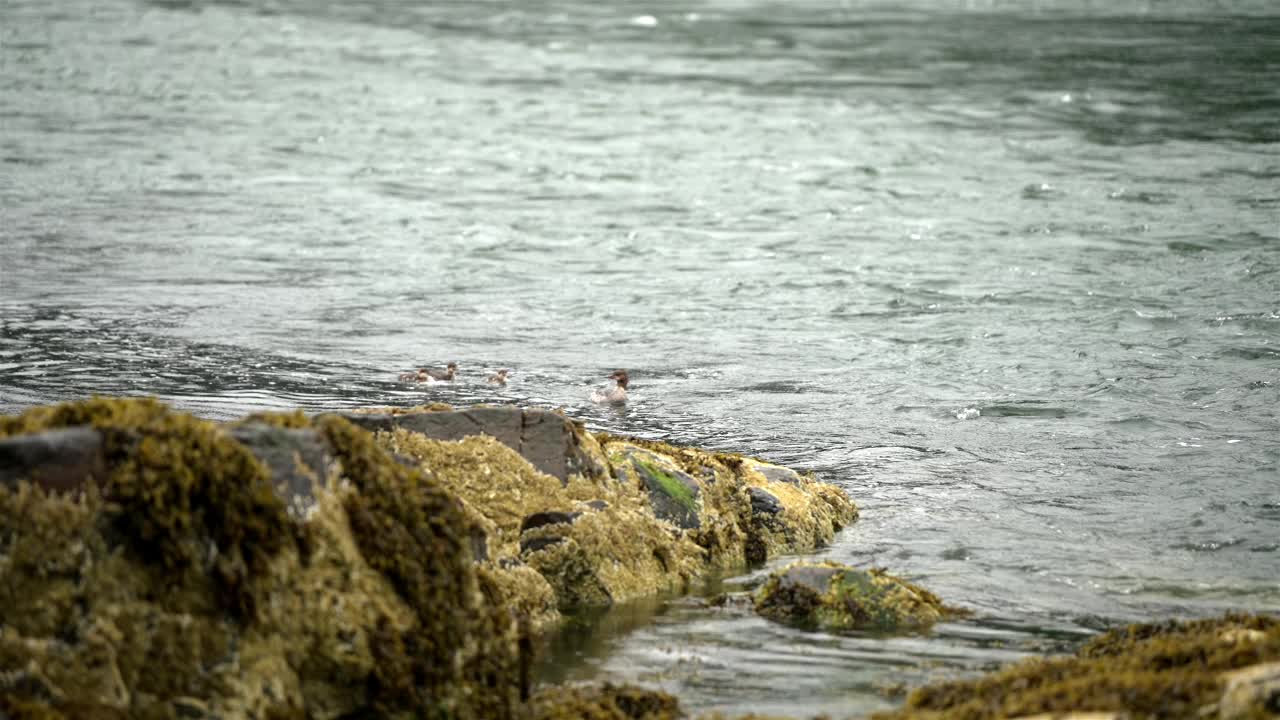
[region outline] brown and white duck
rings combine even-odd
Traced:
[[[449,362],[444,370],[421,369],[420,373],[425,373],[426,378],[419,382],[433,383],[440,382],[449,382],[453,381],[458,367],[456,362]]]
[[[621,404],[627,402],[627,387],[630,379],[626,370],[620,369],[608,376],[616,383],[611,387],[594,390],[591,395],[591,401],[596,403]]]
[[[405,382],[430,383],[439,382],[449,382],[453,380],[457,369],[457,364],[451,361],[444,370],[435,370],[427,368],[419,368],[415,371],[403,373],[398,376],[399,380]]]
[[[505,385],[508,379],[509,369],[504,368],[499,370],[494,374],[487,379],[488,384],[499,385]]]

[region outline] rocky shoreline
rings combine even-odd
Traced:
[[[817,549],[858,516],[857,506],[836,487],[762,460],[592,432],[557,412],[501,406],[431,407],[320,414],[257,414],[229,424],[204,421],[151,400],[98,398],[0,418],[0,717],[207,718],[670,718],[685,717],[674,697],[638,688],[606,685],[533,689],[530,674],[536,639],[555,630],[564,613],[686,591],[701,577]],[[1105,711],[1108,717],[1274,717],[1280,707],[1280,621],[1241,615],[1208,622],[1141,626],[1099,637],[1071,658],[1027,662],[980,679],[919,688],[892,717],[985,718],[1068,711]],[[962,613],[928,591],[884,572],[819,563],[795,563],[779,570],[744,602],[766,618],[827,631],[917,632]]]

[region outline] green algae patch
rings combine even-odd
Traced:
[[[655,517],[671,524],[673,530],[703,548],[703,562],[708,569],[735,569],[745,565],[744,549],[746,542],[745,526],[750,522],[751,508],[743,486],[734,479],[734,474],[711,454],[689,449],[675,457],[659,453],[658,448],[678,449],[658,443],[608,438],[604,447],[612,473],[622,485],[643,494]]]
[[[820,563],[798,562],[774,572],[754,596],[754,609],[764,617],[808,628],[839,632],[856,630],[886,632],[916,631],[925,629],[942,619],[965,613],[946,607],[936,595],[918,586],[891,575],[881,569],[862,570],[829,562]]]
[[[1229,614],[1215,619],[1134,625],[1104,634],[1090,641],[1072,656],[1026,660],[979,678],[934,684],[912,691],[900,711],[873,716],[879,720],[982,720],[1053,713],[1084,712],[1114,713],[1133,718],[1275,718],[1280,687],[1240,697],[1231,691],[1233,678],[1243,671],[1280,660],[1280,620],[1269,616]]]
[[[233,612],[246,617],[254,611],[253,577],[261,574],[273,556],[292,541],[286,507],[271,487],[268,470],[250,453],[215,424],[173,410],[153,399],[96,399],[37,408],[16,417],[0,418],[0,437],[78,426],[90,426],[102,434],[109,474],[102,491],[116,510],[111,514],[115,525],[130,541],[131,548],[147,562],[176,577],[191,572],[210,575],[215,581],[220,600]]]
[[[663,470],[655,464],[640,458],[634,458],[636,465],[646,471],[657,483],[661,492],[674,501],[690,513],[697,513],[698,505],[693,492],[688,486],[678,480],[671,474]]]

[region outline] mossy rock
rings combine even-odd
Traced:
[[[173,410],[153,399],[97,399],[32,409],[16,417],[0,418],[0,438],[64,428],[90,427],[102,435],[107,476],[100,491],[108,501],[109,520],[143,562],[174,579],[195,574],[211,582],[221,604],[240,616],[252,615],[255,604],[253,581],[279,552],[295,541],[284,503],[272,488],[268,469],[217,425]]]
[[[489,435],[474,435],[455,441],[435,440],[402,427],[375,435],[381,447],[412,460],[420,471],[453,493],[494,527],[489,542],[495,576],[501,577],[512,563],[532,568],[543,576],[556,597],[556,606],[563,609],[602,606],[666,592],[678,592],[705,570],[702,554],[692,542],[655,517],[639,488],[596,476],[571,475],[562,481],[537,469],[507,444]],[[524,582],[500,585],[515,591],[530,591],[540,597],[541,589]],[[516,604],[536,605],[541,601],[532,596],[511,599]]]
[[[459,498],[378,447],[371,435],[336,417],[309,420],[298,413],[256,416],[254,422],[291,432],[249,431],[249,443],[316,449],[315,439],[323,440],[323,463],[314,452],[284,453],[269,465],[293,471],[296,458],[318,475],[307,512],[291,515],[273,486],[271,469],[234,438],[242,428],[223,426],[170,410],[156,401],[94,399],[0,418],[0,437],[64,427],[89,427],[102,436],[104,474],[66,494],[23,481],[0,487],[0,665],[2,711],[16,716],[157,717],[197,714],[228,717],[400,717],[511,718],[517,714],[528,659],[519,650],[519,627],[505,603],[494,602],[494,588],[521,578],[482,577],[473,552],[477,519]]]
[[[617,685],[606,683],[601,685],[556,687],[543,690],[534,695],[528,703],[524,720],[683,720],[686,716],[680,708],[677,699],[668,694],[630,685]]]
[[[738,464],[737,457],[635,439],[626,439],[600,434],[600,438],[615,477],[625,486],[642,493],[654,513],[703,549],[705,563],[708,568],[731,569],[745,566],[746,528],[750,520],[750,500],[732,468]]]
[[[848,631],[857,630],[887,632],[914,631],[925,629],[941,619],[960,613],[944,606],[938,597],[924,589],[889,574],[880,569],[863,570],[834,563],[814,563],[798,562],[774,572],[753,597],[756,612],[770,619],[828,631]]]
[[[1067,713],[1114,713],[1122,717],[1170,719],[1199,718],[1273,718],[1280,714],[1280,688],[1267,684],[1275,671],[1267,668],[1280,660],[1280,619],[1258,615],[1227,614],[1218,618],[1133,625],[1101,635],[1084,645],[1073,656],[1029,659],[975,679],[938,683],[913,690],[900,711],[876,715],[877,720],[976,720]]]

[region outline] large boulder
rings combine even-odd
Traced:
[[[7,456],[8,479],[0,488],[0,677],[0,714],[89,717],[415,717],[426,706],[458,718],[512,718],[520,711],[522,657],[515,620],[504,605],[493,603],[473,555],[473,519],[459,500],[416,469],[404,466],[374,444],[371,435],[336,417],[310,423],[299,414],[259,418],[268,428],[230,428],[194,418],[149,400],[94,400],[43,408],[0,420],[0,437],[27,448]],[[29,438],[34,435],[73,428],[90,429],[39,441],[76,448],[64,466],[81,465],[54,483]],[[272,468],[307,476],[308,511],[293,515],[288,502],[305,485],[285,477],[277,487]],[[16,480],[15,457],[25,464],[27,480]],[[271,448],[264,463],[249,447]]]

